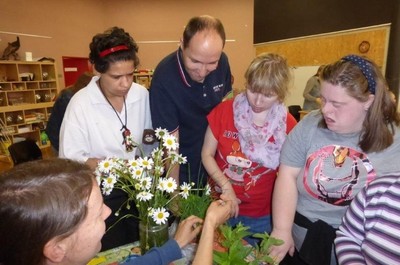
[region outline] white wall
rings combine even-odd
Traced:
[[[296,67],[293,69],[293,73],[294,77],[293,86],[290,91],[290,93],[285,102],[286,106],[293,105],[300,105],[302,108],[304,99],[302,94],[306,84],[309,78],[316,73],[319,67],[320,66],[304,66],[300,67]],[[398,101],[397,103],[397,111],[399,111],[400,113],[400,105]]]
[[[293,69],[293,73],[294,77],[293,86],[290,91],[290,95],[287,97],[286,102],[285,102],[287,106],[292,105],[300,105],[302,108],[304,99],[303,96],[303,91],[308,80],[311,76],[315,75],[319,67],[320,66],[303,66],[301,67],[296,67]]]

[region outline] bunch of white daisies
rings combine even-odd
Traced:
[[[99,163],[96,172],[96,177],[98,182],[102,189],[103,194],[108,195],[115,189],[119,189],[125,192],[128,196],[127,208],[130,202],[134,202],[139,212],[138,218],[146,224],[150,222],[157,224],[165,224],[170,214],[168,208],[172,200],[178,197],[186,199],[189,195],[194,183],[183,183],[177,193],[178,185],[175,180],[169,176],[173,167],[179,164],[185,164],[187,159],[177,152],[179,145],[175,137],[171,135],[164,129],[159,128],[154,131],[159,142],[159,146],[152,151],[150,157],[142,157],[135,159],[128,160],[112,157],[106,158]]]

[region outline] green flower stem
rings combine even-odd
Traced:
[[[166,203],[166,205],[167,205],[176,198],[179,194],[180,193],[177,193],[173,195]]]
[[[118,218],[118,220],[109,227],[106,231],[106,232],[110,230],[111,229],[121,221],[124,219],[133,217],[138,218],[132,214],[127,214],[125,215],[120,218]]]

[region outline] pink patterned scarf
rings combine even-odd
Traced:
[[[275,169],[278,167],[281,148],[286,138],[286,128],[287,110],[283,103],[277,103],[270,108],[266,115],[266,123],[262,126],[258,126],[253,123],[253,114],[244,91],[235,97],[233,105],[234,119],[234,123],[239,133],[239,138],[242,151],[251,161],[256,162],[267,168]],[[274,141],[269,141],[273,135]]]

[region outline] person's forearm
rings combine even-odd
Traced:
[[[213,251],[214,233],[215,227],[206,220],[204,224],[203,223],[203,227],[200,240],[198,246],[195,257],[192,264],[195,265],[211,265],[213,261]]]
[[[175,164],[169,169],[170,171],[169,176],[173,178],[179,186],[180,183],[179,180],[180,165],[179,164]],[[179,142],[179,130],[177,130],[171,134],[175,137],[178,144]],[[174,151],[179,154],[179,148],[178,148]],[[167,169],[170,166],[172,165],[167,165]]]
[[[222,194],[227,195],[226,199],[233,202],[230,212],[231,216],[238,216],[239,212],[238,200],[229,178],[224,174],[218,165],[215,159],[215,155],[217,151],[217,147],[218,143],[214,136],[209,125],[206,132],[201,155],[203,164],[209,175],[216,183],[222,190]]]
[[[335,248],[337,257],[340,264],[350,265],[351,264],[366,264],[362,252],[363,252],[361,246],[363,242],[352,235],[348,228],[342,225],[336,233],[337,237],[335,239]],[[356,223],[355,226],[364,227],[360,224]],[[359,237],[363,239],[365,238]]]
[[[217,184],[217,185],[223,189],[224,186],[228,186],[226,185],[229,184],[229,180],[223,173],[217,164],[214,158],[209,155],[203,155],[202,158],[203,164],[209,175]]]
[[[362,190],[354,199],[350,206],[347,210],[341,224],[336,232],[335,245],[335,249],[338,260],[341,264],[349,265],[350,264],[366,264],[363,256],[362,244],[366,237],[366,229],[365,231],[366,223],[363,221],[366,220],[365,211],[364,205],[366,204],[365,194],[365,190]]]
[[[127,262],[126,261],[126,265],[139,265],[160,264],[170,264],[170,262],[180,259],[182,257],[181,250],[179,246],[175,240],[171,239],[163,245],[159,247],[154,247],[148,252],[142,256],[133,259]]]
[[[272,207],[272,212],[274,227],[274,229],[277,229],[281,231],[291,231],[294,219],[294,215],[296,210],[297,198],[297,189],[295,179],[289,177],[283,176],[279,176],[276,181],[273,194]]]
[[[192,264],[197,265],[212,265],[213,259],[213,254],[214,232],[218,226],[224,222],[230,217],[229,213],[232,205],[232,201],[226,201],[223,194],[220,199],[211,203],[207,210],[206,217],[203,223],[202,229],[201,236],[196,253],[195,258]]]
[[[271,246],[270,252],[270,256],[275,258],[274,259],[277,264],[284,258],[286,254],[293,256],[295,250],[295,246],[292,234],[292,230],[297,203],[298,193],[296,183],[297,177],[301,170],[301,168],[295,168],[281,164],[279,170],[278,176],[275,183],[272,202],[272,208],[273,228],[271,234],[272,237],[283,240],[283,244],[278,246]]]
[[[179,177],[180,165],[178,164],[174,164],[170,170],[169,175],[169,177],[171,177],[175,180],[178,185],[179,185],[180,181],[179,183]]]
[[[229,183],[229,179],[224,175],[217,163],[215,159],[215,155],[217,151],[217,147],[218,143],[214,136],[210,127],[208,127],[206,131],[205,137],[203,145],[201,154],[202,162],[208,174],[217,184],[219,187],[223,188],[224,185]]]

